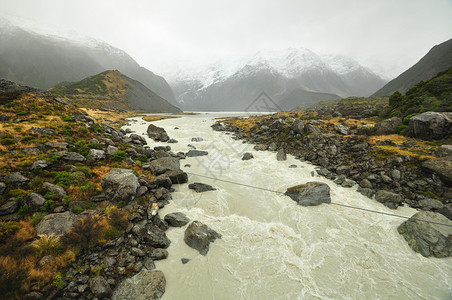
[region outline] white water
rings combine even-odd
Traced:
[[[171,212],[183,212],[191,219],[200,221],[222,234],[222,238],[211,244],[209,253],[205,257],[185,244],[183,238],[185,228],[171,228],[166,232],[171,241],[168,259],[156,262],[156,267],[164,272],[167,282],[166,291],[162,299],[452,299],[452,259],[425,258],[411,250],[396,230],[402,219],[325,204],[315,207],[302,207],[284,195],[263,191],[190,175],[188,183],[201,182],[213,185],[217,190],[198,194],[188,189],[188,184],[174,186],[176,191],[170,204],[160,211],[161,217]],[[232,140],[229,135],[211,130],[214,114],[203,114],[154,122],[158,126],[165,128],[171,138],[177,139],[180,143],[170,144],[173,151],[189,151],[187,144],[194,144],[198,149],[210,151],[208,156],[181,160],[181,166],[185,171],[284,192],[288,187],[314,180],[327,183],[330,187],[333,202],[386,212],[410,216],[417,211],[406,207],[401,207],[394,211],[356,192],[356,188],[343,188],[322,177],[310,175],[315,166],[295,160],[291,155],[286,161],[276,161],[276,154],[271,152],[254,151],[252,145]],[[130,127],[139,134],[145,132],[149,123],[140,119]],[[252,152],[255,158],[247,161],[240,160],[243,151]],[[151,147],[168,144],[155,142],[147,138],[148,143]],[[203,142],[191,142],[191,137],[203,137]],[[181,258],[192,259],[186,264],[181,264]],[[292,164],[296,164],[298,168],[287,168]]]

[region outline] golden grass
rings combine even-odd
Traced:
[[[107,121],[115,122],[120,121],[125,122],[125,119],[128,118],[132,117],[136,115],[136,113],[131,111],[122,111],[106,110],[108,111],[98,109],[84,108],[80,108],[81,110],[85,112],[89,115],[94,118],[97,123],[110,123]]]
[[[389,155],[393,155],[408,156],[418,158],[422,160],[431,159],[435,158],[435,156],[431,156],[431,155],[417,153],[407,150],[400,149],[399,147],[390,145],[379,145],[375,147],[380,150]]]
[[[166,119],[175,118],[179,118],[175,116],[161,115],[144,115],[146,116],[142,116],[142,119],[147,122],[152,122]]]

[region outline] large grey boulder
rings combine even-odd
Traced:
[[[339,124],[334,127],[334,128],[336,132],[342,135],[346,135],[350,134],[349,129],[344,126],[344,125]]]
[[[398,194],[393,193],[385,190],[378,190],[376,194],[376,200],[379,202],[392,209],[396,209],[399,205],[401,205],[403,201],[402,197]]]
[[[217,238],[221,238],[221,235],[215,231],[211,229],[206,225],[198,221],[193,221],[187,228],[185,231],[184,238],[185,243],[192,248],[198,250],[200,254],[205,256],[208,252],[210,243],[215,241]]]
[[[180,162],[178,159],[171,157],[163,157],[152,161],[149,165],[150,170],[153,174],[158,175],[162,174],[168,171],[176,171],[180,170]]]
[[[308,183],[288,188],[285,194],[295,201],[300,205],[305,206],[315,206],[324,203],[328,204],[331,203],[330,188],[327,184],[320,182],[308,182]]]
[[[451,185],[452,185],[452,156],[449,156],[445,157],[434,159],[427,160],[422,163],[422,168],[426,171],[430,173],[433,173],[439,176],[446,184]]]
[[[165,129],[162,128],[154,125],[155,124],[150,124],[147,129],[147,134],[149,138],[151,138],[156,141],[160,141],[165,142],[169,140],[169,137],[166,132]]]
[[[32,192],[25,196],[23,200],[23,204],[27,205],[32,210],[36,210],[40,208],[46,201],[46,199],[42,196],[39,194]]]
[[[194,183],[189,184],[189,189],[192,189],[199,193],[202,192],[217,190],[215,188],[210,185],[202,183],[196,182]]]
[[[104,150],[92,149],[91,148],[88,154],[91,159],[97,161],[104,160],[106,158],[106,154]]]
[[[46,215],[40,222],[37,226],[36,229],[38,235],[49,235],[60,236],[65,234],[69,232],[73,227],[75,223],[79,220],[78,216],[71,212],[68,211],[63,213],[57,213]]]
[[[156,300],[161,298],[165,292],[166,284],[166,280],[162,271],[158,270],[142,270],[136,275],[121,282],[113,293],[112,300]]]
[[[397,127],[401,125],[403,123],[401,118],[397,117],[392,117],[394,118],[387,119],[380,122],[376,124],[373,128],[373,134],[376,135],[380,135],[393,134],[397,133]]]
[[[112,291],[109,284],[106,279],[102,276],[97,276],[95,277],[90,279],[89,282],[90,289],[94,296],[101,299],[105,298],[111,295]]]
[[[101,183],[104,192],[107,198],[113,201],[125,201],[127,202],[133,199],[136,195],[136,191],[139,186],[138,179],[133,173],[133,171],[129,169],[125,169],[115,168],[110,171],[107,175],[102,178]]]
[[[154,189],[161,187],[163,187],[167,189],[170,189],[172,185],[172,182],[170,178],[167,174],[161,174],[149,180],[149,186]]]
[[[177,227],[181,227],[187,225],[190,220],[185,214],[178,212],[174,212],[176,213],[170,213],[166,215],[165,215],[164,219],[170,226]]]
[[[410,118],[409,122],[409,126],[411,130],[415,137],[420,138],[425,140],[440,139],[447,137],[452,135],[452,113],[426,112],[419,115]]]
[[[186,173],[181,170],[173,171],[175,170],[168,170],[170,171],[166,171],[164,174],[168,175],[173,185],[174,184],[180,184],[187,183],[188,181],[188,177],[187,173]]]
[[[421,211],[412,216],[410,219],[404,222],[398,227],[398,231],[405,239],[410,247],[415,251],[426,257],[432,256],[439,257],[448,257],[452,256],[452,226],[452,221],[441,214],[428,211]],[[447,226],[430,223],[429,222],[439,223],[449,225]]]
[[[445,156],[452,156],[452,145],[440,145],[435,151],[435,155],[442,157]]]
[[[48,192],[50,192],[59,196],[62,197],[66,196],[66,192],[63,187],[49,183],[50,182],[45,182],[43,185],[43,189]]]
[[[297,134],[302,134],[305,126],[303,120],[300,119],[296,119],[291,126],[293,131]]]
[[[12,185],[13,186],[21,186],[29,182],[31,180],[29,179],[18,172],[14,172],[7,175],[5,177],[6,182]]]

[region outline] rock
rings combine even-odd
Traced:
[[[154,270],[156,267],[154,261],[149,257],[145,259],[143,263],[144,267],[148,270]]]
[[[46,149],[66,150],[68,146],[68,143],[62,142],[47,142],[43,144]]]
[[[169,137],[164,129],[156,126],[152,124],[150,124],[147,129],[147,134],[149,138],[151,138],[156,141],[160,141],[165,142],[169,140]]]
[[[110,286],[106,280],[103,276],[97,276],[89,280],[89,286],[91,291],[94,295],[96,297],[100,298],[104,298],[110,296],[112,292]]]
[[[244,160],[249,160],[253,158],[254,158],[253,154],[252,154],[248,152],[244,153],[241,159]]]
[[[204,141],[204,139],[200,137],[195,137],[190,140],[193,142],[199,142]]]
[[[440,210],[444,205],[439,201],[434,199],[426,198],[428,199],[423,199],[418,202],[420,209],[425,210]]]
[[[305,132],[308,134],[318,135],[321,134],[321,130],[319,128],[312,124],[307,124],[305,127]]]
[[[363,187],[359,186],[357,190],[360,193],[365,196],[369,198],[371,198],[375,195],[375,191],[370,188]]]
[[[204,156],[208,155],[208,151],[198,150],[192,150],[194,149],[190,150],[186,153],[187,158],[188,157],[193,157]]]
[[[35,133],[44,135],[53,135],[55,132],[55,130],[51,128],[39,128],[35,127],[31,128],[31,130],[34,134]]]
[[[31,180],[29,179],[18,172],[14,172],[7,175],[5,177],[6,182],[12,185],[13,186],[21,186],[29,182]]]
[[[32,170],[34,170],[38,168],[43,169],[43,170],[48,168],[48,164],[47,161],[43,160],[37,160],[32,164],[31,169]]]
[[[398,194],[393,193],[385,190],[378,190],[376,194],[376,201],[377,201],[392,209],[396,209],[399,205],[401,205],[403,201],[401,196]]]
[[[168,251],[163,249],[157,248],[155,249],[153,249],[150,255],[150,258],[154,260],[154,261],[159,260],[166,259],[168,256]]]
[[[426,112],[419,115],[410,118],[409,122],[409,126],[411,130],[415,137],[420,138],[425,140],[440,139],[447,137],[452,135],[452,115],[448,113],[430,112]]]
[[[112,300],[156,300],[161,298],[165,292],[166,282],[163,272],[159,270],[141,270],[138,274],[121,282],[113,293]]]
[[[62,159],[68,162],[74,163],[77,162],[82,162],[86,161],[86,158],[82,155],[78,153],[74,152],[63,151],[59,151],[54,154],[58,156]]]
[[[297,168],[297,165],[293,164],[288,167],[290,168]]]
[[[8,215],[17,212],[18,208],[18,203],[15,201],[10,201],[0,206],[0,216]]]
[[[170,178],[167,174],[163,174],[156,176],[156,177],[149,180],[149,186],[153,189],[160,188],[158,187],[163,187],[167,189],[170,189],[172,185],[172,182]]]
[[[106,149],[106,154],[109,155],[114,155],[114,152],[115,154],[118,150],[118,148],[114,146],[110,145],[108,145]]]
[[[23,296],[23,299],[26,300],[37,300],[45,298],[43,297],[45,296],[41,293],[36,291],[32,291],[34,292],[31,292]]]
[[[174,184],[180,184],[187,183],[188,181],[188,177],[187,173],[186,173],[181,170],[174,171],[172,170],[168,170],[170,171],[166,171],[164,174],[168,175],[173,185]]]
[[[164,158],[159,158],[155,160],[151,161],[149,165],[150,169],[153,174],[158,175],[162,174],[168,171],[179,171],[180,169],[180,162],[178,159],[170,157],[162,157]]]
[[[125,201],[127,202],[135,198],[137,189],[139,185],[137,177],[133,173],[133,171],[129,169],[125,169],[115,168],[110,171],[107,175],[102,178],[101,183],[104,192],[107,198],[113,201]]]
[[[208,252],[210,243],[215,241],[217,238],[221,238],[221,235],[211,229],[206,225],[198,221],[194,221],[186,228],[184,235],[184,240],[187,245],[194,249],[198,250],[200,254],[205,256]]]
[[[365,188],[369,188],[371,189],[373,187],[371,182],[367,179],[364,179],[359,183],[360,187]]]
[[[452,156],[452,145],[440,145],[435,151],[435,155],[438,156],[442,157],[445,156]]]
[[[131,247],[130,249],[130,253],[135,256],[142,257],[146,255],[146,253],[142,250],[136,247]]]
[[[106,158],[106,154],[105,151],[96,149],[90,149],[89,154],[88,154],[91,159],[96,161],[103,160]]]
[[[433,173],[437,175],[444,181],[449,185],[452,185],[452,155],[447,157],[427,160],[422,163],[422,168],[426,171],[430,173]]]
[[[24,196],[23,203],[29,206],[31,210],[38,210],[46,201],[46,199],[42,196],[39,194],[32,192]]]
[[[43,189],[48,192],[55,194],[61,197],[61,198],[65,196],[66,196],[66,192],[63,187],[49,183],[50,182],[45,182],[43,185]]]
[[[405,239],[410,247],[415,251],[426,257],[434,256],[437,257],[448,257],[452,256],[452,226],[452,221],[441,214],[428,211],[421,211],[412,216],[410,219],[404,222],[398,227],[398,231]],[[450,225],[446,226],[427,222],[433,222]]]
[[[132,134],[129,137],[132,139],[132,143],[140,145],[146,145],[147,143],[146,139],[142,136],[136,134]]]
[[[452,220],[452,203],[447,203],[449,204],[443,205],[444,206],[437,211],[442,214],[450,220]]]
[[[53,261],[54,261],[55,257],[51,255],[47,255],[43,257],[42,257],[40,261],[38,263],[39,266],[42,267],[49,264]]]
[[[191,259],[185,258],[181,258],[182,265],[183,264],[187,264],[190,260]]]
[[[355,181],[349,179],[345,179],[341,184],[342,187],[349,188],[353,187],[356,183]]]
[[[302,134],[305,126],[303,120],[299,119],[296,119],[293,123],[291,127],[294,132],[294,133],[298,134]]]
[[[196,182],[194,183],[189,184],[189,189],[192,189],[199,193],[199,192],[203,192],[217,190],[211,186],[207,184]]]
[[[0,195],[1,195],[5,192],[6,188],[6,184],[4,182],[0,182]]]
[[[330,190],[329,186],[327,184],[320,182],[307,182],[309,183],[288,188],[285,194],[295,201],[300,205],[307,206],[314,206],[319,205],[323,203],[327,203],[327,204],[331,203]]]
[[[285,149],[280,149],[277,153],[276,157],[277,161],[283,161],[287,160],[287,156],[284,150]]]
[[[376,135],[380,135],[393,134],[397,133],[397,127],[401,125],[402,125],[402,119],[398,117],[392,117],[394,118],[387,119],[380,122],[376,124],[375,125],[373,129],[373,134]]]
[[[5,115],[0,115],[0,121],[9,121],[10,119],[10,117]]]
[[[167,237],[164,231],[158,227],[154,226],[149,230],[144,231],[144,233],[141,233],[142,238],[151,246],[157,248],[168,248],[171,242]]]
[[[165,215],[164,219],[170,226],[177,227],[181,227],[187,225],[190,220],[185,214],[178,212],[174,212],[176,213],[170,213],[166,215]]]
[[[167,143],[178,143],[178,141],[172,138],[168,140]]]
[[[401,178],[401,172],[399,170],[395,169],[391,171],[391,176],[394,180],[399,181]]]
[[[350,133],[348,127],[347,129],[344,125],[338,124],[340,125],[336,125],[334,128],[336,132],[342,135],[349,135]]]
[[[36,231],[38,235],[44,234],[45,235],[52,235],[59,236],[63,235],[67,233],[72,229],[74,225],[78,220],[78,216],[71,212],[68,211],[63,213],[59,213],[49,214],[44,217],[36,227]]]

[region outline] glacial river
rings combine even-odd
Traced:
[[[188,184],[174,186],[173,201],[159,212],[161,216],[173,212],[182,212],[192,220],[199,220],[223,236],[211,244],[209,253],[204,257],[184,243],[183,238],[185,228],[171,228],[166,232],[171,242],[168,259],[156,262],[156,267],[164,272],[167,282],[166,291],[162,299],[443,299],[452,299],[452,259],[425,258],[411,250],[397,230],[403,219],[330,205],[303,207],[283,195],[189,174],[189,183],[200,182],[214,186],[218,190],[201,193],[196,193],[188,189]],[[229,134],[212,130],[210,126],[215,122],[214,118],[231,114],[211,113],[164,120],[153,123],[165,129],[170,137],[179,141],[175,144],[157,143],[146,137],[149,146],[170,145],[174,152],[189,150],[188,144],[193,144],[197,149],[209,151],[209,156],[181,159],[181,168],[187,172],[283,192],[289,187],[315,180],[327,183],[330,187],[333,202],[407,216],[413,215],[416,211],[407,207],[399,207],[395,212],[357,192],[355,188],[343,188],[322,177],[315,175],[316,166],[293,159],[289,154],[287,161],[276,161],[276,153],[265,151],[254,151],[252,145],[233,140]],[[131,123],[128,127],[139,134],[145,133],[149,123],[137,118],[138,122]],[[254,159],[241,161],[242,152],[252,152]],[[191,142],[192,137],[203,137],[203,142]],[[181,264],[181,258],[191,259],[187,264]]]

